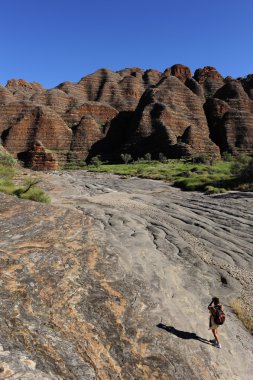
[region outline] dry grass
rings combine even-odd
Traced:
[[[243,302],[239,297],[231,302],[231,307],[235,313],[242,322],[247,329],[253,333],[253,321],[252,317],[249,316]]]

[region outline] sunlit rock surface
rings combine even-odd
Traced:
[[[106,160],[119,162],[122,153],[127,153],[139,157],[146,153],[151,153],[155,159],[161,152],[170,158],[192,155],[206,154],[216,156],[226,151],[236,155],[242,152],[253,154],[253,131],[252,117],[253,111],[253,87],[252,73],[244,78],[223,77],[213,66],[207,66],[197,69],[193,75],[187,65],[175,64],[161,72],[152,68],[147,70],[136,67],[126,68],[115,72],[106,68],[102,68],[80,79],[78,83],[65,81],[52,89],[46,89],[38,83],[26,81],[22,79],[10,79],[4,87],[0,85],[0,133],[1,143],[11,152],[27,164],[27,154],[37,138],[41,140],[46,149],[54,150],[61,163],[88,160],[95,156],[101,156]],[[216,119],[216,106],[211,106],[220,101],[224,102],[228,110],[224,117]],[[152,100],[142,110],[143,98],[147,99],[147,94],[156,93],[153,105]],[[139,138],[144,133],[146,139]]]
[[[21,379],[116,379],[170,379],[174,380],[191,379],[251,380],[253,371],[253,337],[242,325],[230,308],[230,302],[240,296],[252,317],[252,291],[253,245],[252,234],[253,218],[251,193],[234,193],[210,196],[180,191],[163,182],[133,178],[123,178],[106,174],[80,172],[44,174],[42,184],[50,193],[53,205],[47,206],[0,194],[0,248],[1,252],[0,325],[0,378]],[[225,307],[227,318],[225,325],[220,328],[222,351],[214,347],[208,342],[212,337],[209,331],[207,306],[213,295],[218,295]]]

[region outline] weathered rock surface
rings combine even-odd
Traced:
[[[253,101],[249,98],[242,85],[239,81],[235,80],[231,79],[233,80],[230,80],[223,86],[214,94],[214,98],[217,98],[226,101],[229,105],[232,108],[236,109],[240,111],[249,112],[253,112]]]
[[[205,108],[211,136],[212,140],[220,147],[221,152],[227,151],[236,154],[243,152],[251,154],[253,150],[253,101],[250,99],[239,81],[229,79],[227,83],[216,92],[213,99],[209,99],[205,104]]]
[[[224,85],[224,80],[221,75],[215,68],[210,66],[207,66],[202,69],[197,69],[194,74],[194,79],[201,84],[204,90],[205,96],[208,98],[213,97],[215,93],[218,89]]]
[[[4,104],[15,101],[16,100],[12,93],[6,88],[0,85],[0,104]]]
[[[65,114],[64,119],[68,126],[72,128],[73,135],[70,149],[71,151],[71,160],[84,160],[86,159],[94,144],[106,137],[111,120],[117,116],[118,112],[116,109],[108,105],[97,102],[84,102],[81,106],[72,108],[70,111]]]
[[[247,78],[241,78],[241,82],[250,99],[252,99],[253,101],[253,74],[250,74],[245,77]]]
[[[52,195],[54,207],[18,200],[1,194],[0,245],[1,252],[0,329],[0,378],[83,380],[90,379],[112,379],[133,380],[138,379],[191,380],[210,379],[235,380],[251,380],[253,369],[253,339],[230,309],[230,301],[240,295],[252,313],[252,294],[253,244],[251,233],[253,221],[252,206],[252,194],[235,193],[211,196],[182,192],[162,182],[133,178],[124,179],[110,175],[79,172],[44,175],[44,185]],[[212,346],[209,341],[207,305],[213,295],[219,295],[225,307],[227,318],[225,325],[220,328],[222,351]]]
[[[65,151],[69,151],[71,142],[72,132],[57,113],[47,107],[37,106],[30,102],[15,102],[0,106],[0,132],[2,139],[3,146],[12,153],[22,159],[22,155],[26,156],[26,154],[33,146],[36,140],[40,140],[47,149],[55,150],[60,152]]]
[[[26,160],[27,164],[27,166],[33,170],[41,171],[48,170],[58,170],[59,168],[59,163],[56,154],[51,153],[53,152],[48,152],[40,141],[36,141],[30,151],[28,151]]]
[[[219,156],[219,149],[209,138],[209,131],[205,116],[203,109],[202,101],[175,76],[170,76],[163,79],[153,88],[146,91],[140,101],[135,113],[133,122],[134,130],[130,139],[127,143],[127,148],[135,157],[139,154],[144,154],[148,152],[157,157],[160,152],[164,153],[170,157],[179,157],[197,152],[201,153],[206,152]]]
[[[171,75],[176,77],[182,81],[184,84],[186,81],[186,80],[191,78],[192,76],[191,70],[186,66],[179,64],[175,64],[170,68],[166,69],[164,73],[165,76],[169,76]]]
[[[65,92],[55,88],[55,89],[48,90],[38,94],[34,94],[30,99],[35,104],[47,106],[51,108],[56,112],[61,115],[64,115],[68,110],[77,105],[78,105],[78,101],[74,98],[70,96],[66,93]]]
[[[119,73],[106,69],[100,69],[94,73],[85,77],[80,80],[79,85],[83,87],[87,100],[92,101],[98,101],[103,103],[107,103],[121,111],[134,110],[144,90],[143,83],[136,76],[132,75],[127,75],[122,77],[123,72]]]
[[[46,149],[71,151],[65,154],[60,153],[59,161],[63,161],[71,157],[71,160],[89,160],[94,154],[103,156],[110,160],[117,161],[123,152],[133,154],[139,157],[146,152],[156,154],[163,152],[172,157],[188,154],[212,153],[217,156],[217,150],[228,150],[234,154],[241,152],[253,153],[252,132],[253,95],[253,84],[252,75],[236,80],[230,77],[223,78],[214,67],[208,66],[196,70],[193,77],[190,68],[181,64],[175,64],[162,72],[152,69],[146,70],[136,67],[123,69],[116,72],[104,68],[82,78],[78,83],[64,82],[52,89],[46,90],[39,83],[15,79],[8,81],[6,87],[0,86],[0,128],[1,138],[8,150],[26,160],[26,154],[33,145],[36,137],[41,140]],[[43,137],[38,134],[37,119],[34,115],[36,107],[42,107],[45,118]],[[219,100],[227,103],[229,114],[215,120],[216,108],[210,104],[216,104]],[[143,100],[158,90],[160,100],[143,106]],[[63,148],[57,148],[60,140],[65,141]],[[23,108],[21,120],[19,116],[20,102]],[[19,128],[13,127],[14,119],[17,123]],[[202,113],[204,105],[206,116]],[[67,123],[69,130],[65,129]],[[52,144],[52,139],[57,142]],[[212,141],[208,137],[209,133]]]
[[[23,100],[27,99],[28,100],[31,96],[32,94],[42,92],[44,91],[44,88],[39,83],[35,82],[28,82],[22,79],[13,79],[7,81],[6,88],[14,95],[17,100]]]

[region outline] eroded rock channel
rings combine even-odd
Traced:
[[[0,195],[1,213],[0,231],[1,271],[0,318],[1,322],[0,347],[0,379],[45,379],[84,380],[191,379],[251,380],[253,371],[253,338],[229,307],[232,300],[240,296],[252,317],[253,221],[253,193],[230,193],[217,196],[208,196],[197,193],[182,192],[163,182],[78,171],[43,174],[43,182],[52,197],[53,205],[47,206]],[[225,306],[227,317],[226,324],[220,329],[222,349],[215,348],[209,342],[207,305],[213,295],[219,295]],[[157,328],[158,323],[171,328]]]

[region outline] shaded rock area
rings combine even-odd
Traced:
[[[127,147],[134,156],[142,155],[148,152],[153,153],[157,159],[160,151],[171,157],[180,157],[190,155],[194,153],[212,153],[219,158],[219,147],[212,143],[209,137],[209,131],[204,112],[201,100],[175,76],[170,76],[161,80],[156,87],[146,91],[141,99],[134,115],[132,123],[134,129],[130,138],[127,142]]]
[[[210,379],[235,380],[251,380],[253,370],[253,338],[230,309],[230,301],[240,296],[252,317],[252,295],[253,243],[251,235],[253,221],[251,193],[231,193],[214,196],[183,192],[159,181],[74,171],[42,174],[44,188],[48,190],[52,198],[53,206],[46,206],[0,194],[1,303],[0,314],[0,378],[84,380],[89,379],[112,379],[133,380],[137,379],[192,380]],[[211,334],[208,330],[208,316],[207,307],[213,295],[219,295],[225,307],[227,317],[225,325],[220,328],[222,351],[210,345]]]
[[[137,67],[123,69],[115,72],[104,68],[82,78],[77,82],[64,82],[51,89],[46,89],[37,82],[30,83],[22,79],[10,79],[4,87],[0,85],[0,134],[2,144],[14,155],[26,162],[27,153],[38,138],[46,148],[53,150],[59,157],[61,163],[89,160],[96,155],[100,155],[103,159],[119,163],[121,153],[131,153],[135,158],[149,152],[155,159],[161,152],[171,158],[205,153],[217,157],[226,150],[236,155],[242,152],[253,154],[252,130],[253,96],[252,73],[244,78],[223,77],[214,67],[208,66],[196,70],[194,75],[186,65],[176,64],[160,72],[154,69],[143,70]],[[216,118],[216,103],[222,100],[227,108],[222,117]],[[184,140],[183,136],[187,128],[191,130],[191,137]]]
[[[233,154],[241,152],[252,154],[253,144],[253,101],[248,96],[240,82],[236,80],[229,79],[226,84],[219,89],[215,94],[214,98],[207,101],[205,105],[206,114],[209,125],[211,138],[220,148],[221,152],[227,151]]]
[[[59,168],[59,164],[56,155],[46,150],[42,143],[40,141],[36,141],[33,147],[29,152],[28,150],[27,159],[26,157],[27,166],[29,167],[33,170],[41,171],[48,170],[58,170]]]

